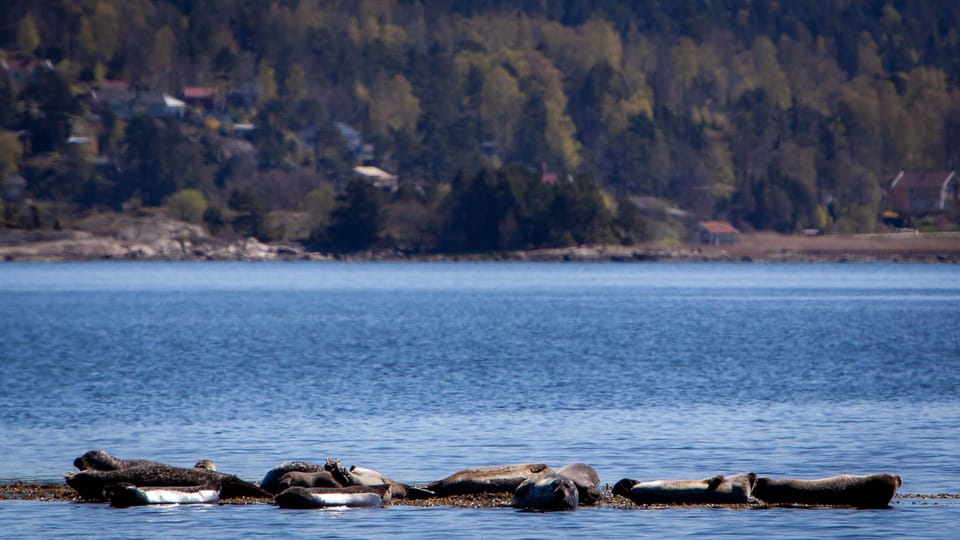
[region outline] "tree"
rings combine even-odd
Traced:
[[[258,239],[266,239],[266,231],[265,227],[266,209],[260,200],[249,190],[232,190],[227,206],[236,213],[232,222],[235,233],[245,236],[251,236]]]
[[[41,44],[41,40],[35,23],[32,17],[28,14],[23,17],[20,22],[17,34],[17,42],[20,48],[21,52],[28,55],[32,55]]]
[[[382,200],[379,191],[367,181],[360,179],[353,179],[347,185],[343,193],[337,196],[337,207],[331,214],[332,221],[328,231],[330,241],[335,248],[348,252],[368,249],[378,243],[383,226],[384,217]]]

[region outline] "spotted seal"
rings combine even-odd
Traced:
[[[759,499],[770,504],[794,504],[856,507],[861,508],[886,508],[902,483],[901,476],[890,474],[868,474],[866,475],[841,475],[813,480],[758,478],[753,494]]]
[[[535,475],[553,472],[547,465],[540,463],[530,463],[526,464],[516,464],[488,466],[466,469],[457,472],[441,480],[429,483],[425,488],[439,496],[460,495],[482,493],[498,493],[515,491],[522,482]]]
[[[641,482],[625,478],[616,483],[612,493],[628,498],[638,505],[661,504],[745,504],[751,502],[751,494],[756,483],[756,473],[742,473],[730,476],[720,475],[700,480],[662,480]]]

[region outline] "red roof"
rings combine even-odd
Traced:
[[[936,172],[909,172],[903,171],[894,180],[891,185],[891,189],[895,188],[908,189],[912,187],[928,187],[940,189],[953,173],[948,171]]]
[[[215,89],[211,87],[183,87],[183,97],[186,99],[208,99],[213,97],[215,93]]]
[[[740,232],[729,223],[724,221],[704,221],[699,223],[700,228],[712,234],[737,234]]]
[[[127,81],[119,80],[105,80],[99,83],[99,88],[103,90],[107,89],[126,90],[128,89],[129,85]]]

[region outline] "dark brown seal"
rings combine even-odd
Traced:
[[[897,489],[903,484],[900,476],[889,474],[870,474],[868,475],[841,475],[813,480],[758,478],[753,494],[759,499],[770,504],[790,504],[844,506],[863,508],[884,508],[888,506]]]
[[[751,502],[751,496],[756,480],[755,473],[742,473],[730,476],[716,476],[700,480],[663,480],[640,482],[626,478],[621,480],[614,486],[613,493],[628,498],[638,505],[661,504],[743,504]]]
[[[221,497],[230,498],[246,496],[253,497],[269,497],[270,495],[254,484],[240,480],[234,476],[204,469],[171,467],[166,465],[143,465],[118,470],[106,471],[87,470],[65,475],[67,485],[75,489],[82,500],[101,501],[107,499],[105,488],[113,484],[128,483],[138,487],[163,486],[197,486],[213,482],[219,482],[221,486]]]
[[[482,493],[498,493],[515,491],[522,482],[533,476],[554,471],[544,464],[519,464],[488,466],[461,470],[441,480],[433,482],[427,485],[427,489],[442,497],[453,495],[460,495]]]

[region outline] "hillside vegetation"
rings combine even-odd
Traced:
[[[146,211],[156,206],[185,221],[201,222],[214,234],[302,241],[317,248],[351,250],[382,246],[418,252],[523,249],[593,243],[631,243],[662,235],[684,240],[691,220],[728,220],[742,230],[872,232],[882,229],[887,187],[897,171],[954,171],[960,162],[960,12],[951,0],[800,0],[788,2],[745,0],[449,0],[6,0],[0,4],[0,43],[9,69],[0,71],[0,166],[6,227],[67,227],[79,216],[103,210]],[[211,102],[172,115],[111,108],[105,97],[118,80],[136,97],[164,93],[188,101],[184,87],[212,88]],[[943,215],[899,219],[899,225],[954,228],[960,211],[950,207]],[[365,163],[398,175],[398,189],[356,176],[352,168]],[[18,73],[14,67],[46,60],[52,65]],[[639,199],[684,212],[651,211]]]

